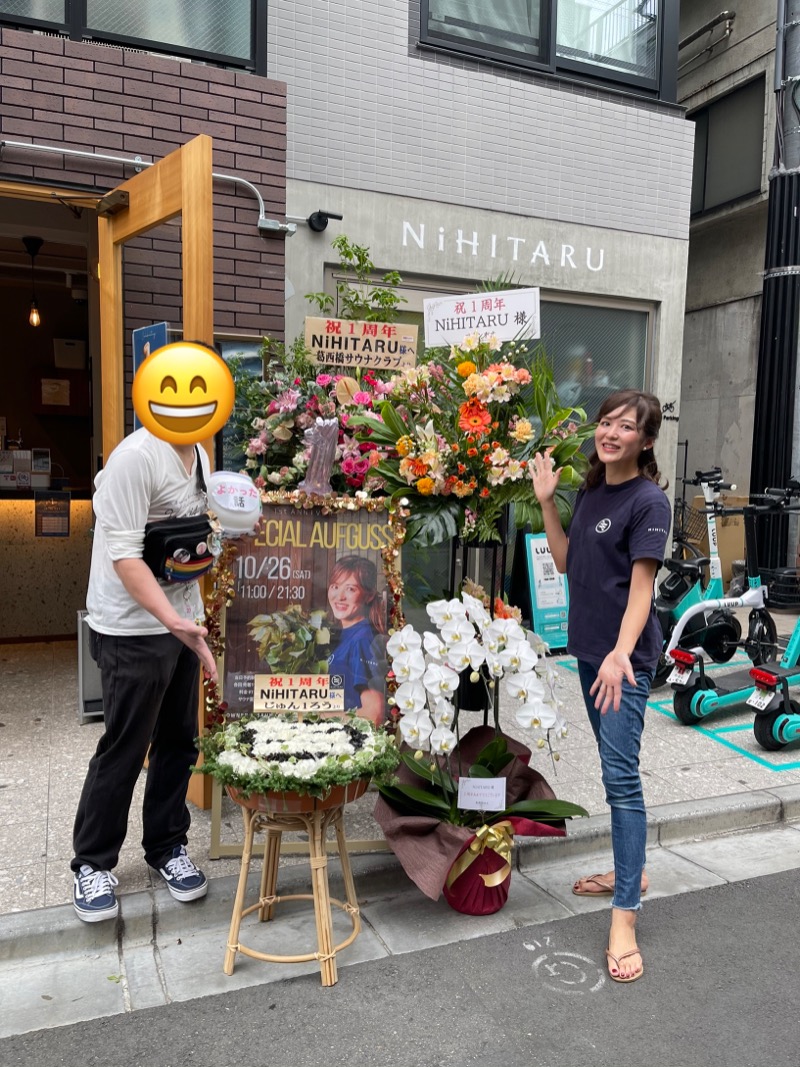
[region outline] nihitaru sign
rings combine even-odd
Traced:
[[[535,339],[540,337],[540,305],[538,288],[525,288],[506,291],[490,292],[435,298],[423,301],[425,343],[427,347],[446,346],[460,343],[469,334],[477,333],[484,337],[493,335],[501,341],[510,341],[516,339]]]

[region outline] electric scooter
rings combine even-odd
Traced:
[[[800,682],[800,621],[780,665],[774,661],[777,654],[777,628],[766,607],[768,590],[761,584],[756,547],[756,515],[786,510],[792,497],[800,493],[800,485],[792,482],[788,490],[780,491],[780,497],[766,494],[767,504],[747,504],[741,509],[719,508],[726,513],[742,513],[744,518],[747,589],[739,597],[725,597],[694,609],[680,620],[670,639],[666,655],[676,664],[667,680],[674,690],[673,709],[678,720],[687,725],[696,724],[716,711],[744,705],[753,691],[755,674],[762,671],[779,678],[793,676]],[[706,674],[701,648],[686,648],[682,639],[693,613],[704,608],[717,610],[750,607],[748,637],[745,646],[751,659],[756,652],[760,665],[711,678]]]
[[[697,471],[693,479],[682,478],[683,484],[701,487],[706,507],[706,523],[710,556],[693,559],[668,559],[663,563],[669,573],[658,588],[655,604],[656,612],[663,631],[665,648],[660,657],[651,689],[666,684],[675,664],[665,653],[671,637],[681,619],[686,618],[679,647],[700,647],[709,658],[719,663],[729,662],[740,645],[741,625],[731,610],[714,606],[724,595],[721,562],[719,558],[716,521],[718,493],[723,490],[732,490],[736,487],[723,482],[721,469],[717,467],[707,472]],[[704,569],[709,568],[710,580],[704,583]]]

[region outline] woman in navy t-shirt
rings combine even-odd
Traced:
[[[340,629],[334,636],[334,649],[329,659],[329,672],[332,687],[336,675],[343,680],[345,710],[357,710],[360,715],[380,725],[385,719],[385,639],[386,625],[385,610],[377,589],[377,569],[374,563],[364,557],[352,555],[337,559],[329,580],[328,592],[329,614]]]
[[[643,974],[643,961],[637,945],[635,925],[641,894],[646,888],[645,861],[646,817],[639,770],[639,752],[646,702],[664,638],[652,604],[655,575],[663,560],[672,515],[652,449],[661,425],[661,405],[655,396],[632,389],[614,392],[603,402],[598,416],[595,443],[584,488],[579,492],[568,534],[562,529],[554,499],[560,474],[548,452],[533,458],[532,480],[542,509],[548,544],[558,570],[567,573],[570,590],[568,651],[576,657],[587,713],[598,744],[604,785],[611,814],[614,872],[579,879],[572,888],[577,895],[612,895],[612,917],[607,954],[609,974],[614,981],[631,982]]]

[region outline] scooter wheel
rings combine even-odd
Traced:
[[[708,634],[703,643],[705,650],[714,661],[719,663],[728,662],[736,653],[741,637],[741,625],[736,617],[721,611],[712,613],[708,623]]]
[[[760,616],[751,622],[745,643],[745,650],[754,665],[758,666],[776,658],[778,653],[777,630],[775,623],[770,615],[765,614]]]
[[[767,714],[756,714],[754,721],[754,735],[758,744],[767,751],[780,751],[789,743],[775,737],[774,730],[778,719],[786,713],[782,704],[778,709]],[[790,700],[791,713],[795,715],[800,715],[800,706],[796,701]]]
[[[699,691],[707,691],[714,688],[706,681],[705,685],[701,686],[696,683],[687,689],[675,691],[673,705],[674,714],[683,725],[694,725],[702,721],[703,717],[692,710],[692,699]]]

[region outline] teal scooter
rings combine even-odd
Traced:
[[[755,672],[765,672],[763,677],[790,678],[800,684],[800,620],[780,664],[776,660],[778,648],[776,626],[767,608],[767,589],[761,582],[757,557],[755,524],[757,514],[776,513],[788,510],[790,499],[800,492],[800,485],[794,483],[786,490],[775,491],[781,495],[766,494],[766,504],[751,503],[740,509],[718,509],[727,513],[743,514],[744,520],[747,587],[739,597],[725,597],[702,605],[694,611],[712,608],[750,608],[747,644],[749,657],[756,663],[753,652],[758,652],[758,665],[712,678],[706,672],[701,648],[686,648],[681,642],[684,631],[692,618],[692,611],[682,618],[671,637],[667,652],[675,666],[667,680],[674,690],[673,709],[679,721],[687,725],[695,725],[717,711],[746,705],[756,683],[753,676]]]
[[[654,606],[664,635],[664,649],[660,657],[652,684],[653,690],[666,684],[673,671],[674,663],[667,653],[675,644],[671,640],[674,633],[679,632],[677,648],[699,648],[704,655],[718,663],[729,662],[741,645],[741,624],[731,609],[718,606],[724,598],[721,561],[719,557],[716,518],[719,511],[718,496],[721,491],[736,488],[723,482],[721,469],[716,467],[709,471],[697,471],[693,479],[683,478],[683,484],[698,486],[703,494],[709,556],[692,559],[668,559],[663,563],[668,573],[658,588]],[[751,641],[750,632],[744,646],[753,663],[759,663],[760,648]],[[709,573],[708,582],[703,581],[706,567]]]

